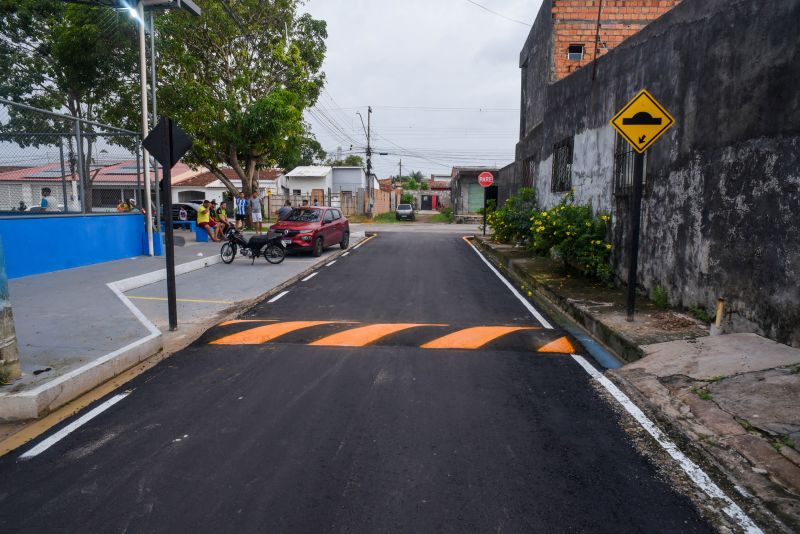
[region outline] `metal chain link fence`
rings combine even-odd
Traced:
[[[53,215],[75,213],[95,213],[136,210],[142,203],[144,192],[140,137],[138,133],[62,114],[55,113],[0,99],[0,215]]]

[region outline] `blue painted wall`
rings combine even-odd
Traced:
[[[0,219],[0,232],[5,252],[6,272],[9,278],[15,278],[136,256],[143,254],[142,244],[145,231],[143,214],[120,214],[36,217],[26,216]]]

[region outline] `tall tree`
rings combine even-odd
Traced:
[[[138,87],[136,72],[136,26],[127,16],[110,8],[71,4],[56,0],[0,0],[0,96],[50,111],[66,112],[82,119],[103,121],[110,115],[117,115],[121,105],[120,93]],[[10,108],[8,121],[0,127],[1,132],[70,132],[72,124],[41,114]],[[87,210],[91,208],[91,190],[95,173],[90,173],[93,147],[97,140],[92,127],[85,128],[84,183]],[[58,136],[15,136],[11,138],[23,147],[61,143]],[[126,112],[135,115],[139,112],[137,106]],[[72,147],[70,138],[70,153],[77,149]],[[76,158],[70,158],[74,166]]]
[[[243,191],[249,195],[257,186],[255,178],[258,167],[285,166],[317,153],[302,115],[304,108],[314,104],[324,83],[321,67],[325,54],[326,23],[307,14],[298,15],[299,0],[198,0],[203,13],[198,19],[176,11],[161,17],[159,27],[160,109],[175,119],[194,139],[193,148],[186,158],[189,163],[206,166],[236,195],[240,191],[221,171],[222,166],[230,166],[241,180]]]

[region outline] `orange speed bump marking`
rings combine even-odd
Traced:
[[[374,324],[355,328],[333,334],[311,343],[312,346],[329,346],[352,347],[361,347],[377,341],[385,336],[416,327],[431,326],[446,326],[448,325],[436,324],[397,323],[395,324]]]
[[[539,348],[537,352],[559,353],[563,353],[570,354],[576,351],[573,346],[566,337],[561,337]]]
[[[252,345],[265,343],[291,332],[305,328],[321,325],[335,323],[339,321],[292,321],[261,326],[226,336],[209,343],[215,345]]]
[[[514,332],[539,329],[538,327],[521,327],[499,326],[483,326],[463,329],[431,341],[421,346],[421,348],[430,349],[476,349],[498,338]]]

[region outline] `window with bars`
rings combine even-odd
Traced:
[[[614,157],[614,194],[618,196],[626,196],[632,194],[633,188],[634,164],[636,152],[633,148],[622,136],[617,133],[616,137]],[[643,192],[647,183],[647,156],[645,152],[643,183]]]
[[[570,137],[554,145],[553,156],[553,164],[551,182],[551,192],[564,192],[570,190],[572,186],[571,181],[571,171],[573,155],[573,137]]]

